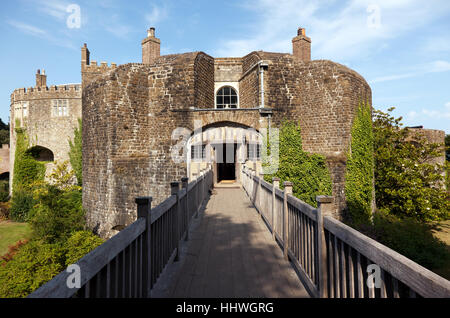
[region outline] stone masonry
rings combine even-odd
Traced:
[[[88,225],[107,238],[117,232],[113,229],[130,224],[136,219],[134,197],[152,195],[154,207],[170,194],[169,182],[180,179],[188,174],[186,162],[176,163],[171,160],[171,151],[179,140],[172,140],[172,131],[180,126],[193,131],[195,122],[200,120],[203,130],[211,126],[230,125],[260,129],[269,126],[276,127],[285,119],[298,120],[302,128],[303,145],[306,151],[325,155],[332,175],[336,217],[340,217],[345,207],[344,184],[346,155],[350,142],[350,133],[355,111],[360,100],[371,102],[371,89],[364,79],[356,72],[340,64],[325,60],[310,61],[310,39],[306,37],[304,29],[299,29],[297,37],[293,41],[293,54],[285,53],[253,52],[242,58],[214,58],[202,52],[155,56],[159,49],[160,40],[155,37],[154,29],[150,29],[143,42],[143,62],[103,68],[93,67],[98,72],[86,72],[90,67],[87,47],[82,48],[83,124],[83,203],[88,213]],[[215,94],[221,85],[231,86],[236,90],[239,98],[239,106],[235,109],[215,109]],[[264,88],[264,103],[260,95]]]
[[[36,76],[36,83],[35,87],[16,89],[11,95],[10,120],[10,166],[14,168],[14,162],[16,142],[16,136],[15,129],[19,124],[19,127],[25,128],[27,134],[30,139],[30,148],[38,146],[45,149],[50,150],[53,155],[53,163],[47,164],[47,173],[49,173],[56,162],[62,162],[68,160],[69,145],[68,141],[73,140],[74,130],[78,125],[78,119],[81,118],[81,84],[53,85],[48,88],[46,75],[38,70]],[[11,167],[10,180],[10,188],[12,192],[13,169]]]

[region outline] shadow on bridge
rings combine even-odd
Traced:
[[[242,189],[236,188],[220,188],[214,190],[212,195],[206,200],[198,217],[191,226],[189,240],[181,246],[180,260],[169,265],[161,275],[152,291],[152,297],[206,298],[287,297],[310,297],[289,262],[283,258],[283,253],[273,239],[264,222]]]

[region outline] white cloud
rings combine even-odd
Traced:
[[[433,73],[446,72],[450,71],[450,62],[439,60],[426,63],[413,67],[412,71],[401,74],[389,75],[375,78],[369,81],[369,84],[377,83],[396,80],[424,75],[429,73]]]
[[[30,35],[36,37],[41,38],[50,42],[58,46],[73,49],[78,49],[78,47],[74,45],[71,41],[66,38],[57,38],[50,34],[46,31],[42,29],[35,26],[18,21],[13,20],[9,20],[7,23],[22,32]]]
[[[71,3],[66,1],[56,0],[47,0],[45,1],[39,1],[37,6],[38,10],[59,20],[64,20],[67,18],[68,14],[66,11],[68,7]]]
[[[155,5],[153,5],[151,12],[147,13],[145,16],[146,22],[149,23],[149,26],[154,26],[156,25],[163,20],[168,17],[168,11],[166,7],[159,7]]]
[[[445,104],[445,108],[450,111],[450,102],[448,102]]]
[[[397,1],[385,0],[348,0],[343,7],[341,1],[333,0],[319,1],[293,0],[248,0],[243,3],[245,8],[256,12],[259,17],[258,22],[250,26],[252,36],[238,38],[227,41],[215,52],[219,55],[230,56],[228,55],[241,56],[253,51],[262,49],[268,51],[291,52],[291,39],[295,34],[297,27],[305,27],[308,36],[312,38],[312,55],[314,59],[321,58],[343,60],[351,59],[356,57],[361,58],[386,47],[385,42],[425,25],[436,18],[450,12],[450,2],[443,0],[430,0],[426,2],[419,0],[401,0]],[[370,23],[373,11],[367,12],[368,7],[374,3],[379,9],[379,28],[371,27]]]
[[[12,20],[8,20],[7,23],[17,29],[25,33],[35,36],[43,37],[47,35],[47,32],[35,26],[18,21]]]
[[[421,119],[421,120],[426,118],[433,119],[450,119],[450,102],[448,102],[442,107],[436,109],[422,108],[421,110],[417,111],[410,111],[407,115],[407,119],[412,120],[417,119]]]

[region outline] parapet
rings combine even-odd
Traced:
[[[61,85],[55,85],[40,87],[35,87],[23,88],[15,89],[11,95],[11,103],[14,103],[16,101],[29,100],[46,98],[50,99],[54,98],[77,97],[81,98],[81,84],[63,84]]]
[[[93,81],[100,76],[108,72],[117,68],[117,64],[112,62],[109,67],[108,63],[103,61],[98,65],[97,61],[90,61],[90,53],[85,43],[81,50],[81,62],[82,82],[82,86],[84,87]]]

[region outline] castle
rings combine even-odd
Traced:
[[[116,233],[115,229],[132,223],[136,217],[134,198],[138,196],[153,196],[153,207],[170,195],[169,183],[187,176],[191,178],[208,166],[213,169],[215,182],[226,180],[239,180],[241,165],[247,165],[261,172],[260,131],[278,126],[284,119],[300,121],[304,151],[325,155],[332,178],[336,217],[340,216],[345,206],[344,183],[346,158],[351,138],[351,127],[358,105],[362,100],[371,103],[371,89],[362,76],[341,64],[326,60],[311,60],[311,40],[301,27],[292,41],[292,53],[252,52],[243,57],[214,58],[203,52],[195,52],[160,56],[160,39],[156,38],[154,28],[150,28],[142,44],[142,62],[119,65],[90,61],[90,53],[86,43],[81,49],[82,84],[46,86],[46,74],[36,73],[36,88],[14,90],[11,96],[11,165],[13,166],[15,143],[14,128],[16,124],[25,125],[34,145],[42,152],[42,160],[55,161],[68,159],[68,139],[72,137],[79,117],[83,119],[83,204],[87,212],[88,225],[106,238]],[[185,150],[184,160],[173,160],[174,149],[181,144]],[[187,137],[174,133],[181,127]]]

